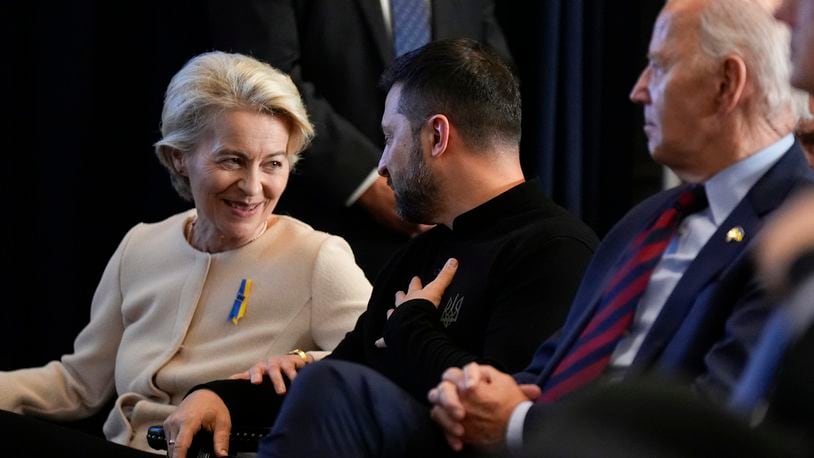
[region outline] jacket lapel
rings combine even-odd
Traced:
[[[665,192],[660,202],[648,214],[638,217],[634,225],[624,228],[623,233],[629,235],[615,247],[615,251],[597,271],[602,276],[596,279],[596,286],[590,294],[586,302],[588,304],[573,324],[567,323],[565,328],[567,331],[561,337],[554,354],[536,382],[542,386],[559,363],[560,360],[570,352],[572,347],[593,316],[597,311],[601,297],[608,283],[616,272],[616,267],[620,259],[626,252],[633,239],[644,230],[669,206],[675,201],[677,195],[683,187]],[[574,302],[581,301],[578,297]]]
[[[781,204],[791,190],[799,181],[793,178],[807,173],[807,168],[796,143],[752,188],[713,235],[695,259],[689,266],[671,294],[644,341],[633,362],[634,368],[643,368],[652,363],[674,336],[692,307],[698,302],[699,295],[706,286],[718,280],[721,274],[746,248],[762,226],[764,217]],[[733,227],[742,227],[745,237],[741,242],[727,241],[727,234]]]
[[[392,41],[388,35],[383,16],[380,0],[356,0],[362,12],[373,38],[373,41],[385,67],[389,65],[394,59],[394,53],[392,45]]]
[[[750,240],[759,229],[761,224],[761,219],[746,198],[736,208],[712,236],[693,262],[688,267],[664,305],[635,358],[633,366],[650,363],[662,350],[671,339],[696,301],[697,297],[705,286],[717,280],[721,272],[732,263],[737,256],[743,251]],[[742,227],[746,237],[742,242],[726,242],[727,231],[736,226]]]

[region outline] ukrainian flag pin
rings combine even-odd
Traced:
[[[243,318],[246,313],[248,302],[251,295],[252,281],[249,277],[242,280],[229,314],[229,319],[234,325],[238,324],[239,320]]]
[[[726,237],[726,243],[735,242],[742,242],[744,238],[745,233],[742,227],[738,226],[732,228],[727,232]]]

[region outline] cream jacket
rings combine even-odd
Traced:
[[[161,424],[192,386],[243,371],[258,361],[297,348],[308,350],[318,359],[335,346],[352,327],[368,301],[371,286],[356,264],[349,246],[342,238],[319,232],[292,218],[279,215],[260,238],[236,250],[213,254],[197,251],[186,242],[183,229],[196,212],[191,210],[155,224],[139,224],[128,232],[109,262],[93,298],[90,322],[77,337],[73,352],[42,367],[0,373],[0,409],[58,420],[78,419],[96,412],[114,395],[117,400],[104,425],[105,436],[111,441],[150,451],[145,438],[147,426]],[[252,278],[253,286],[244,318],[236,325],[227,319],[243,278]]]

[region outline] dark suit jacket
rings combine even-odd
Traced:
[[[762,290],[752,276],[744,255],[768,214],[779,206],[794,189],[813,180],[797,143],[758,181],[703,248],[674,289],[645,339],[627,375],[653,370],[661,373],[678,374],[695,379],[698,387],[714,396],[721,394],[727,395],[736,382],[769,312],[769,307],[763,299]],[[514,375],[518,382],[544,385],[556,365],[569,350],[594,312],[601,294],[613,273],[613,267],[635,236],[659,214],[674,201],[680,189],[673,189],[656,194],[630,211],[603,240],[586,273],[563,328],[538,349],[531,364],[525,371]],[[533,430],[535,423],[544,416],[545,405],[536,404],[526,417],[525,430]],[[740,243],[726,242],[726,233],[735,225],[743,228],[746,238]]]
[[[212,48],[248,53],[292,75],[299,87],[318,135],[299,163],[278,209],[299,218],[319,229],[340,235],[348,239],[367,274],[371,278],[392,252],[407,239],[378,226],[362,208],[344,206],[345,201],[377,166],[383,142],[380,124],[386,93],[377,87],[382,71],[393,61],[392,41],[387,34],[379,0],[209,0]],[[460,37],[471,38],[489,44],[508,57],[507,45],[493,14],[492,0],[433,0],[432,5],[432,38],[437,39]]]

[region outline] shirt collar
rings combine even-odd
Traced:
[[[713,220],[716,226],[722,224],[731,212],[746,195],[753,186],[783,155],[794,143],[793,134],[789,134],[746,158],[726,168],[707,180],[704,184]]]

